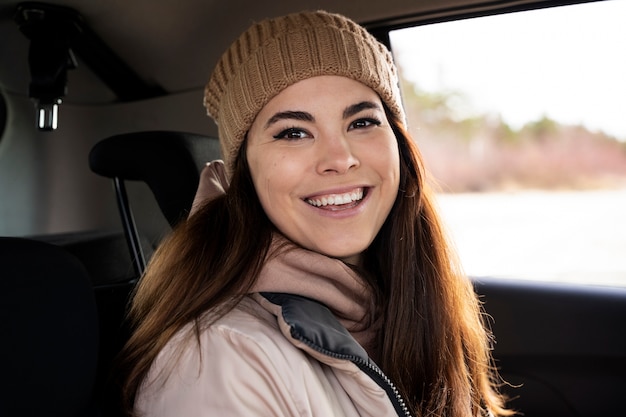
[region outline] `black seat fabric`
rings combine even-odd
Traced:
[[[96,415],[93,392],[97,374],[99,336],[97,311],[92,285],[82,264],[63,249],[47,243],[17,238],[0,238],[0,328],[2,335],[0,346],[1,375],[0,392],[0,416],[63,416],[67,417]]]
[[[28,238],[53,244],[61,247],[74,256],[83,264],[89,275],[95,289],[128,282],[137,278],[133,270],[132,260],[129,256],[127,245],[124,234],[118,231],[90,231],[86,232],[78,232],[30,236]],[[141,236],[141,247],[148,258],[152,255],[154,248],[145,236]]]

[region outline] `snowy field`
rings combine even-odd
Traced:
[[[535,191],[529,192],[439,195],[438,200],[446,224],[459,252],[463,266],[468,275],[579,283],[598,285],[626,286],[626,194],[626,190],[566,192],[549,192]]]

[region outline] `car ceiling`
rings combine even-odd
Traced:
[[[208,74],[223,51],[250,23],[264,18],[307,9],[323,9],[344,14],[370,27],[393,24],[400,25],[413,21],[429,21],[463,14],[486,13],[493,9],[533,7],[542,2],[520,1],[484,2],[473,0],[444,0],[440,1],[414,0],[372,0],[350,1],[324,0],[288,0],[274,1],[242,0],[177,0],[165,1],[143,0],[62,0],[55,0],[45,4],[68,7],[78,12],[88,27],[147,84],[158,86],[167,93],[173,94],[202,88],[208,78]],[[21,2],[0,0],[0,87],[5,93],[28,96],[29,79],[28,56],[29,41],[20,31],[15,19],[16,9]],[[65,101],[76,104],[100,104],[116,102],[119,98],[98,79],[82,62],[78,56],[78,68],[68,73],[68,92]]]

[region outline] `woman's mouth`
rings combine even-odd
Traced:
[[[343,193],[322,195],[309,197],[304,200],[309,204],[316,207],[328,207],[329,209],[342,207],[348,205],[352,206],[362,200],[366,192],[363,188],[357,188],[351,191]]]

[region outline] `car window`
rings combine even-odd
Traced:
[[[439,191],[439,200],[447,226],[459,252],[464,267],[468,275],[605,285],[626,286],[626,118],[623,111],[626,91],[626,24],[626,0],[613,0],[438,23],[393,31],[390,35],[392,49],[401,73],[401,86],[408,115],[409,129],[418,144]]]

